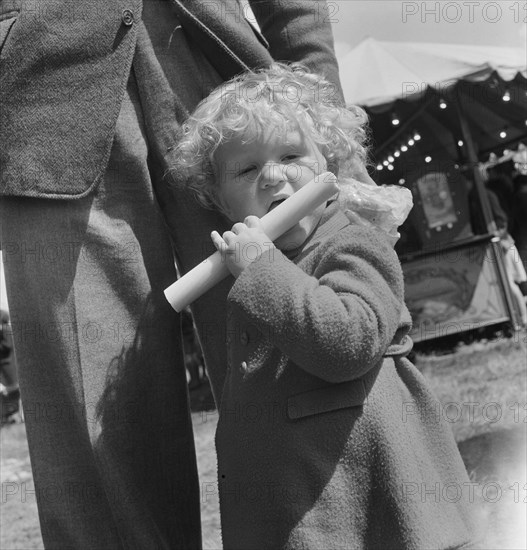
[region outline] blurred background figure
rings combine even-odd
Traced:
[[[15,418],[20,409],[20,395],[13,342],[5,287],[2,256],[0,251],[0,424],[4,424]]]
[[[0,404],[1,412],[0,423],[5,424],[15,417],[20,410],[20,395],[13,344],[8,312],[4,309],[0,309],[1,328],[0,329],[0,378],[1,382],[0,389]]]
[[[527,159],[523,162],[519,162],[515,164],[515,173],[513,177],[513,223],[511,229],[511,233],[516,242],[516,246],[525,269],[527,269],[527,173]],[[523,284],[522,289],[522,294],[527,295],[527,284]],[[527,151],[524,156],[527,157]]]
[[[493,172],[495,171],[489,170],[486,184],[489,201],[496,223],[501,247],[503,252],[505,268],[513,296],[519,312],[523,326],[527,326],[527,274],[513,235],[517,233],[516,229],[521,222],[525,225],[524,219],[526,210],[520,210],[516,208],[514,186],[512,179],[507,175]]]

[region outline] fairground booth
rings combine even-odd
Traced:
[[[373,177],[378,183],[405,185],[412,191],[415,206],[401,230],[401,238],[396,246],[405,274],[406,298],[414,323],[412,338],[417,342],[471,330],[485,326],[502,324],[513,330],[519,328],[519,315],[507,276],[494,220],[481,169],[490,157],[500,159],[527,145],[527,61],[525,52],[507,48],[421,43],[382,42],[369,38],[339,59],[346,102],[363,106],[370,115],[372,159],[375,164]]]

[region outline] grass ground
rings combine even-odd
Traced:
[[[418,355],[415,362],[431,383],[442,404],[439,414],[450,423],[471,480],[474,484],[474,505],[480,520],[481,542],[480,547],[487,549],[527,549],[526,519],[527,515],[527,357],[526,336],[524,331],[511,339],[498,339],[494,341],[482,341],[456,347],[455,353],[443,355]]]
[[[478,342],[459,346],[447,353],[417,353],[414,361],[427,378],[441,401],[438,413],[450,423],[473,484],[474,505],[481,522],[481,549],[527,549],[525,525],[527,494],[526,452],[527,438],[527,349],[525,332],[512,338]],[[4,426],[0,432],[2,497],[0,508],[0,546],[3,550],[42,549],[33,489],[30,465],[23,423]],[[204,549],[221,549],[214,447],[214,437],[217,415],[214,411],[193,412],[201,485],[202,518]]]

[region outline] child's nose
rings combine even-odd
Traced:
[[[287,176],[286,172],[287,166],[283,164],[274,162],[272,163],[267,163],[264,167],[262,171],[261,178],[261,186],[264,188],[277,186],[280,183],[287,181]]]

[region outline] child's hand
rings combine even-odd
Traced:
[[[233,276],[237,278],[249,264],[256,260],[259,256],[265,252],[275,248],[271,240],[263,230],[260,219],[255,216],[248,216],[243,223],[236,223],[233,227],[231,231],[225,231],[221,237],[217,231],[211,232],[211,237],[214,244],[218,251],[222,254],[222,258],[226,263]]]

